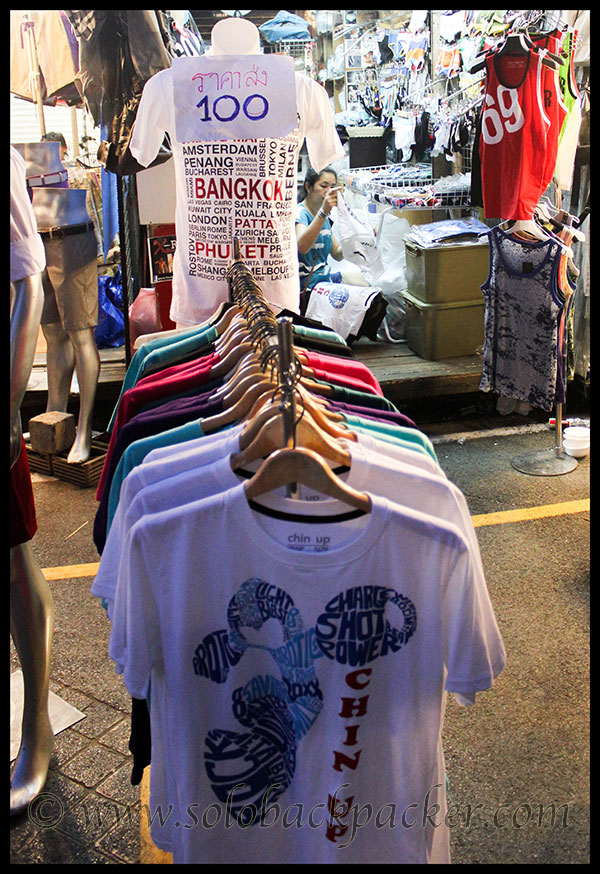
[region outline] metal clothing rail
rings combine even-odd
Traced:
[[[277,371],[277,387],[273,394],[273,400],[277,394],[281,397],[278,408],[282,416],[285,448],[296,448],[296,426],[298,421],[296,410],[296,385],[301,374],[301,365],[293,351],[292,318],[283,316],[276,319],[252,273],[240,256],[239,242],[236,236],[233,243],[234,259],[227,272],[227,277],[230,300],[239,306],[247,322],[249,334],[259,356],[261,368],[265,371],[270,365],[272,373]],[[288,497],[299,497],[296,488],[293,484],[287,487]]]

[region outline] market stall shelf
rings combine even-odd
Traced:
[[[478,391],[482,370],[482,357],[476,353],[470,355],[438,360],[425,360],[410,350],[405,342],[397,345],[359,340],[353,347],[355,358],[366,364],[377,378],[386,396],[395,402],[404,400],[447,395],[456,395]]]

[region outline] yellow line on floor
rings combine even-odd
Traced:
[[[522,508],[486,514],[471,516],[474,527],[479,527],[510,523],[571,514],[590,510],[590,499],[585,499],[526,508]]]
[[[70,579],[80,577],[96,576],[99,566],[99,562],[93,562],[95,563],[79,564],[57,567],[46,568],[42,571],[47,580],[53,580]]]
[[[526,508],[522,508],[486,514],[475,515],[471,517],[474,528],[538,519],[547,517],[567,515],[590,510],[590,499],[585,499]],[[99,567],[99,562],[47,568],[43,569],[44,576],[50,581],[83,577],[95,576]]]

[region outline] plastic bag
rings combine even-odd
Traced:
[[[306,316],[334,330],[350,344],[360,336],[368,336],[375,340],[375,333],[385,314],[385,305],[379,289],[368,286],[354,286],[341,283],[321,282],[315,285],[311,291],[306,311]]]
[[[132,353],[133,351],[135,342],[138,337],[144,334],[151,334],[161,331],[161,326],[157,294],[154,287],[140,289],[135,299],[129,308],[129,334]]]
[[[259,30],[263,36],[268,42],[273,43],[283,40],[309,40],[311,37],[306,20],[294,14],[284,10],[280,10],[274,18],[259,26]]]
[[[105,348],[118,347],[124,344],[124,318],[122,310],[122,293],[121,270],[119,266],[114,276],[110,274],[98,277],[98,324],[95,329],[94,335],[97,348]]]
[[[377,247],[375,234],[369,222],[362,219],[348,206],[341,193],[338,193],[336,230],[342,249],[344,259],[360,267],[367,281],[371,284],[375,284],[375,276],[382,272],[383,266],[380,253]]]
[[[405,338],[406,303],[403,293],[407,290],[405,241],[412,228],[406,220],[386,212],[382,217],[382,221],[378,243],[384,270],[373,278],[380,288],[387,305],[385,317],[377,334],[377,339],[389,342],[399,342]]]

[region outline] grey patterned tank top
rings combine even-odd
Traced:
[[[490,270],[486,282],[481,286],[485,301],[485,316],[484,362],[480,390],[492,391],[527,402],[538,409],[552,410],[556,397],[558,323],[564,301],[559,285],[559,263],[562,249],[559,244],[551,240],[532,243],[522,241],[496,227],[490,232]]]

